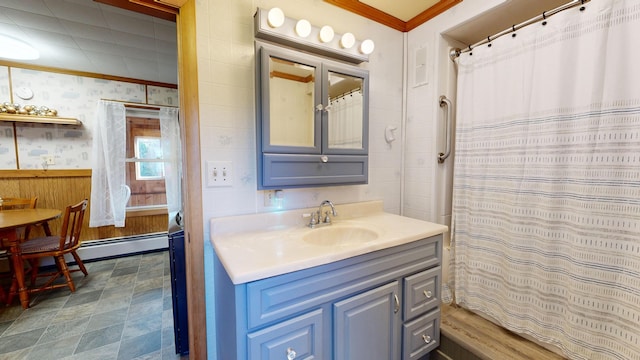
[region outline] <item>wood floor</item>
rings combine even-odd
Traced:
[[[449,306],[443,304],[442,309],[441,332],[441,344],[440,351],[446,355],[436,358],[459,360],[470,360],[474,359],[491,360],[561,360],[563,357],[500,327],[485,319],[462,308]]]

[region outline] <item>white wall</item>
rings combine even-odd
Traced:
[[[447,30],[456,27],[477,16],[481,16],[491,9],[510,0],[466,0],[408,33],[407,47],[408,61],[407,102],[405,172],[405,185],[403,215],[451,226],[450,207],[450,187],[453,162],[453,156],[446,160],[444,164],[437,164],[437,153],[444,150],[444,130],[443,111],[439,105],[439,97],[443,95],[452,100],[455,109],[455,68],[449,57],[449,48],[461,45],[454,40],[443,37]],[[416,48],[426,47],[428,54],[428,85],[414,87],[413,72],[415,65],[414,53]],[[449,233],[444,235],[443,268],[443,280],[448,282],[449,246]]]
[[[80,127],[61,125],[16,123],[14,135],[14,125],[10,122],[0,122],[0,170],[14,170],[19,168],[32,170],[43,169],[42,155],[54,156],[55,164],[46,166],[50,170],[73,169],[90,169],[93,126],[97,104],[100,99],[107,99],[146,104],[177,106],[179,101],[177,89],[167,88],[79,75],[28,69],[17,67],[0,66],[0,103],[13,101],[21,106],[30,105],[45,106],[58,111],[58,116],[79,119],[84,124]],[[33,98],[26,100],[12,95],[10,89],[14,90],[25,86],[33,91]]]
[[[339,203],[383,199],[386,212],[400,213],[401,151],[399,141],[390,146],[384,140],[384,130],[387,125],[400,127],[402,110],[403,34],[397,31],[318,0],[277,1],[247,0],[204,0],[196,2],[201,146],[202,167],[206,170],[206,162],[211,160],[232,161],[233,173],[233,187],[207,188],[205,179],[202,190],[205,241],[209,240],[209,220],[213,217],[273,211],[277,209],[264,207],[264,193],[257,190],[256,173],[254,77],[255,72],[253,24],[253,16],[257,8],[280,7],[289,18],[306,18],[315,26],[331,25],[337,33],[351,32],[360,40],[370,38],[375,42],[376,48],[369,61],[360,65],[370,71],[370,109],[369,184],[363,185],[284,190],[284,207],[288,209],[318,206],[324,198]]]
[[[449,98],[455,98],[455,84],[449,83],[452,64],[448,54],[449,43],[440,35],[449,29],[457,26],[508,0],[466,0],[408,33],[407,45],[408,62],[406,139],[405,172],[404,215],[434,222],[446,223],[438,211],[438,198],[443,192],[438,183],[439,173],[443,171],[443,166],[437,164],[437,155],[444,147],[438,134],[442,134],[442,111],[439,106],[439,95],[445,95]],[[428,55],[427,68],[429,83],[426,85],[415,87],[413,68],[415,68],[414,53],[416,48],[426,47]]]

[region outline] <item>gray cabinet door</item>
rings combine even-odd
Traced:
[[[400,358],[400,306],[398,301],[399,291],[398,281],[390,283],[341,301],[334,304],[334,360],[391,360]]]
[[[318,309],[307,314],[277,324],[271,327],[247,335],[248,343],[248,360],[280,360],[289,359],[312,360],[323,360],[322,327],[323,323],[322,314],[322,310]]]

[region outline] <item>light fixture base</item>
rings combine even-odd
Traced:
[[[362,54],[359,50],[361,41],[355,40],[353,46],[349,48],[343,47],[340,43],[343,34],[335,34],[330,41],[323,43],[320,39],[320,34],[321,28],[311,25],[311,29],[310,34],[306,37],[298,36],[295,30],[298,21],[291,18],[285,17],[283,25],[276,28],[269,26],[268,19],[268,14],[269,10],[258,8],[254,17],[254,34],[256,38],[273,42],[301,50],[356,64],[369,61],[369,54]]]

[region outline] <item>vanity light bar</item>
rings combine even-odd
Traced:
[[[276,8],[270,10],[258,8],[254,18],[255,37],[261,39],[270,41],[302,50],[358,64],[369,60],[369,55],[373,50],[373,40],[360,41],[355,39],[354,35],[350,33],[340,34],[334,33],[333,29],[329,26],[318,27],[314,26],[304,19],[298,20],[286,17],[280,9]]]

